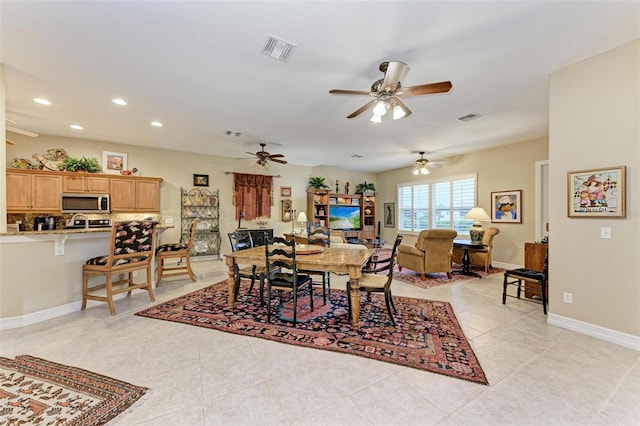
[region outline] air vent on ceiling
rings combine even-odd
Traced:
[[[473,120],[482,116],[482,115],[474,113],[470,113],[470,114],[465,115],[457,118],[458,121],[467,122]]]
[[[241,136],[241,132],[236,132],[229,130],[227,130],[226,133],[227,136],[234,136],[239,137]]]
[[[287,63],[295,50],[298,46],[294,44],[281,39],[276,37],[272,35],[268,35],[267,40],[262,50],[262,53],[280,61]]]

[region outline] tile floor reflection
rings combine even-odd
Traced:
[[[137,292],[130,298],[116,301],[117,316],[111,316],[106,304],[98,304],[86,310],[27,327],[0,332],[0,355],[7,357],[27,354],[83,368],[151,389],[144,398],[109,424],[123,425],[533,425],[640,425],[640,353],[548,324],[540,306],[510,298],[504,306],[501,302],[501,275],[424,290],[396,280],[393,285],[395,295],[450,301],[490,382],[490,387],[453,378],[340,353],[303,348],[186,325],[133,316],[135,312],[151,305],[146,292]],[[224,262],[214,260],[194,262],[198,283],[183,278],[165,279],[156,291],[157,302],[162,302],[226,278]],[[332,275],[332,288],[345,288],[346,276]]]

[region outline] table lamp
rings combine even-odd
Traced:
[[[474,220],[473,226],[469,230],[471,242],[474,243],[481,243],[483,238],[484,233],[484,229],[482,227],[481,221],[490,221],[491,219],[484,209],[479,207],[473,207],[464,217],[464,219],[470,219]]]
[[[301,211],[298,216],[297,218],[297,222],[299,222],[300,226],[300,234],[303,234],[306,226],[307,220],[308,220],[306,215],[304,211]]]

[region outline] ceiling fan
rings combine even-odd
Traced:
[[[429,174],[429,168],[436,169],[441,168],[443,164],[446,164],[446,161],[440,161],[432,162],[425,158],[424,157],[425,151],[419,151],[420,157],[415,163],[412,173],[415,175],[423,174],[424,175]]]
[[[262,150],[255,153],[247,152],[249,154],[253,155],[258,158],[257,165],[265,168],[268,167],[268,161],[276,162],[282,164],[287,164],[288,162],[282,159],[285,156],[282,154],[271,154],[265,151],[266,143],[260,143],[261,149]]]
[[[6,123],[10,124],[9,125],[5,125],[5,129],[7,132],[11,132],[31,137],[37,137],[40,136],[36,133],[18,128],[12,126],[10,125],[14,125],[17,123],[15,121],[8,118],[5,118]],[[10,145],[15,145],[15,142],[6,138],[6,143]]]
[[[434,83],[405,87],[401,87],[401,80],[408,69],[407,63],[398,61],[381,62],[379,68],[384,74],[384,78],[374,82],[370,92],[362,91],[334,89],[328,92],[332,94],[343,95],[369,95],[375,98],[367,103],[346,117],[349,118],[355,118],[364,112],[371,109],[373,113],[371,121],[381,123],[381,117],[386,114],[388,110],[393,111],[393,120],[406,117],[412,113],[404,103],[399,99],[402,97],[407,97],[447,92],[451,89],[452,85],[450,81]]]

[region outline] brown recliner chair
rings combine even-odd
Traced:
[[[478,250],[469,250],[469,254],[471,260],[470,264],[484,267],[486,273],[488,273],[491,266],[491,255],[493,239],[501,231],[497,228],[491,227],[485,229],[482,242],[487,246],[486,249]],[[465,250],[458,248],[454,248],[453,251],[452,261],[456,263],[462,263],[462,257]]]
[[[451,260],[453,244],[453,240],[457,235],[457,231],[448,229],[428,229],[420,232],[416,245],[412,246],[404,244],[400,245],[397,256],[397,263],[400,270],[404,267],[415,271],[419,273],[421,279],[425,280],[425,273],[443,272],[447,273],[448,278],[452,278],[451,269]]]

